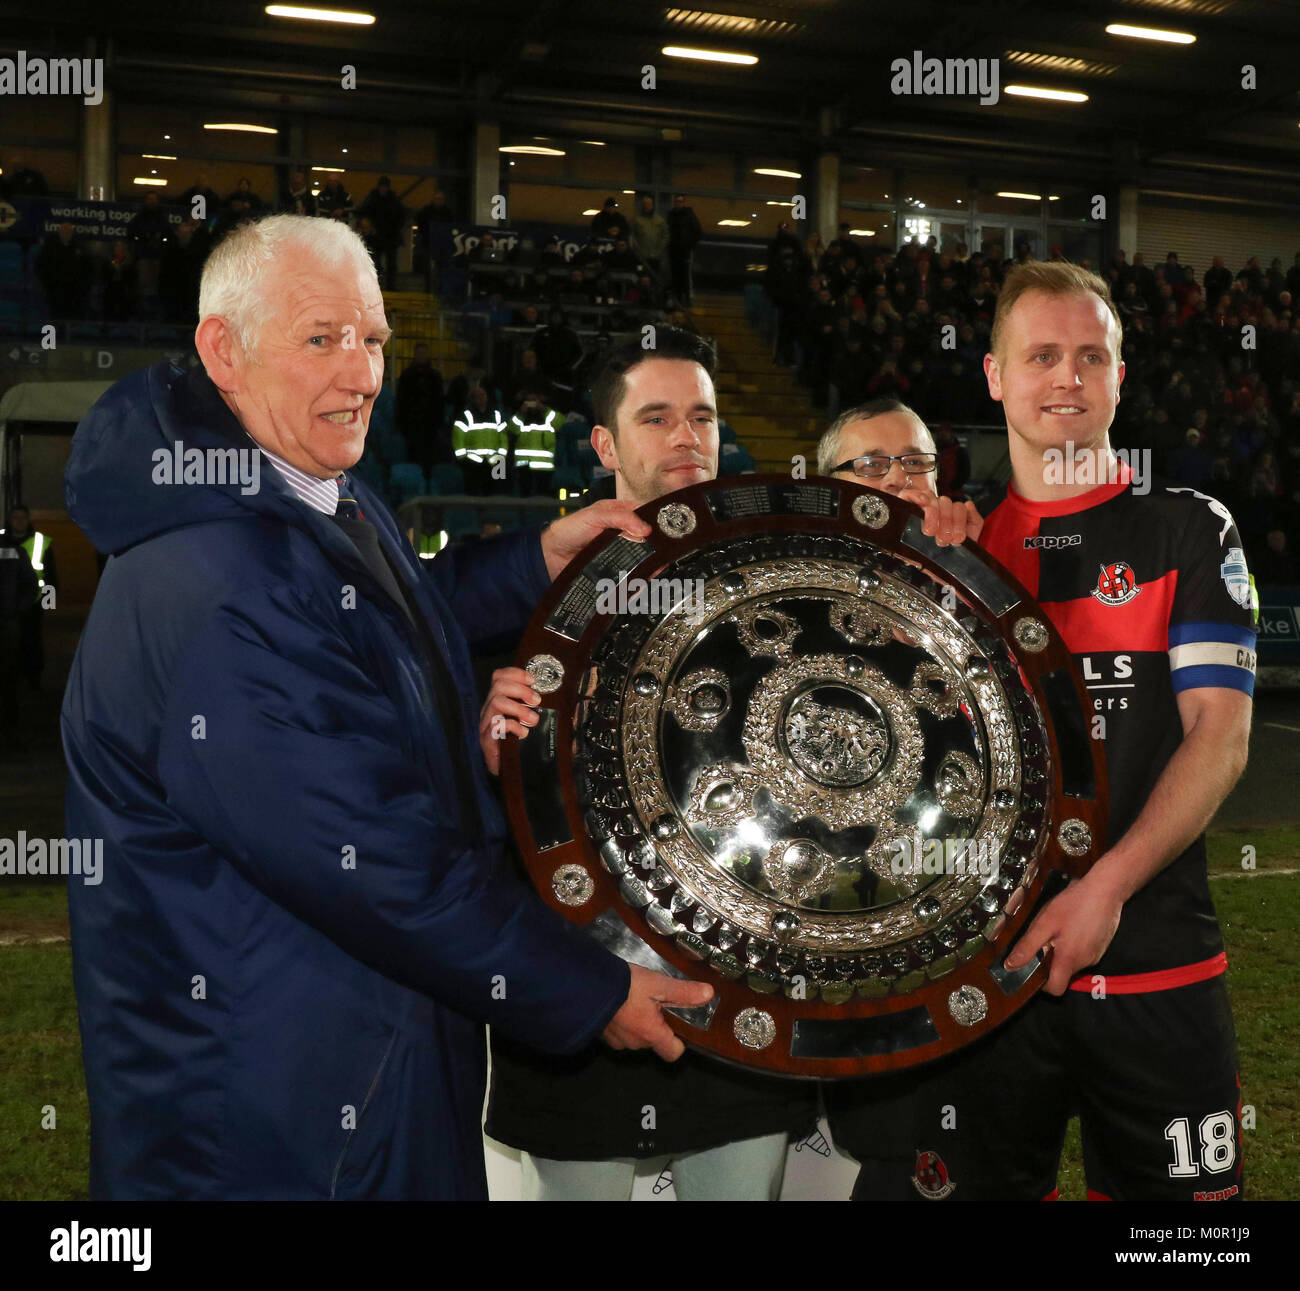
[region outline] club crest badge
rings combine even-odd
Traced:
[[[949,1177],[948,1171],[941,1157],[933,1151],[922,1151],[917,1153],[916,1167],[912,1183],[920,1195],[927,1200],[941,1200],[949,1196],[957,1186]]]
[[[1130,565],[1122,561],[1101,566],[1097,584],[1091,591],[1092,596],[1105,605],[1114,606],[1125,604],[1134,599],[1142,589],[1136,582],[1136,577]]]

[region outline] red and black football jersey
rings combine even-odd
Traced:
[[[1175,695],[1195,687],[1227,687],[1253,694],[1256,639],[1251,585],[1241,542],[1231,515],[1220,502],[1194,490],[1152,479],[1149,493],[1135,494],[1128,466],[1122,466],[1117,481],[1063,501],[1033,503],[1012,490],[991,515],[979,541],[1036,596],[1079,662],[1104,743],[1110,788],[1109,841],[1112,846],[1133,823],[1184,735]],[[1217,960],[1222,972],[1222,940],[1208,886],[1204,835],[1126,902],[1117,934],[1102,960],[1078,983],[1082,988],[1092,976],[1158,973]],[[1154,980],[1141,989],[1178,983]]]

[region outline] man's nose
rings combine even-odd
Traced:
[[[382,360],[380,356],[372,353],[361,343],[350,348],[345,346],[341,350],[341,360],[338,380],[341,386],[350,392],[370,396],[378,393],[382,370]]]
[[[890,463],[890,467],[882,481],[881,486],[884,491],[898,492],[908,487],[909,483],[907,474],[904,469],[901,461],[895,460]]]
[[[1052,382],[1055,387],[1067,389],[1077,389],[1083,384],[1076,359],[1065,358],[1055,366],[1052,376]]]
[[[675,444],[698,447],[701,443],[700,436],[690,417],[686,417],[675,423],[672,440]]]

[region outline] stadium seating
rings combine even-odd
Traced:
[[[452,495],[465,494],[464,474],[462,468],[454,464],[438,463],[432,467],[429,479],[431,491]]]
[[[389,489],[394,505],[399,505],[413,498],[421,496],[428,492],[428,484],[422,469],[416,462],[396,462],[389,468]]]

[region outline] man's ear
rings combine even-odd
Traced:
[[[1002,396],[999,364],[991,351],[985,355],[983,363],[989,390],[990,397],[996,401],[1001,401]]]
[[[215,315],[210,315],[202,320],[195,331],[195,344],[200,359],[209,377],[218,389],[226,393],[237,392],[241,384],[241,374],[243,365],[234,332],[225,319]]]
[[[608,470],[617,471],[619,467],[616,445],[613,434],[606,426],[598,425],[593,428],[591,439],[592,447],[596,452],[601,463]]]

